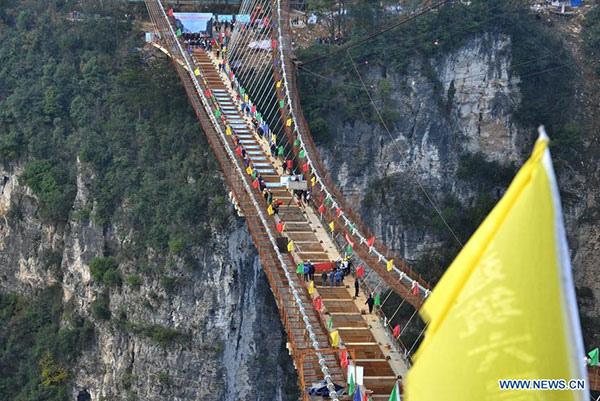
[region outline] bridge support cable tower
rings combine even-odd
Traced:
[[[313,370],[319,371],[329,390],[331,399],[336,400],[341,399],[335,390],[334,380],[343,381],[344,377],[328,343],[328,336],[321,327],[309,297],[295,273],[294,261],[290,255],[280,252],[276,240],[275,220],[261,212],[267,208],[264,200],[254,194],[239,157],[234,152],[232,139],[225,134],[226,126],[211,113],[215,106],[205,94],[210,87],[208,79],[194,64],[179,42],[163,6],[159,0],[145,0],[148,11],[162,38],[164,44],[183,83],[185,90],[225,176],[226,180],[239,204],[247,221],[250,233],[258,250],[262,264],[268,278],[290,341],[290,348],[295,359],[302,357],[310,350]],[[305,389],[307,383],[303,382],[301,388]]]

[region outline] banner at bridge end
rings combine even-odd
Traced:
[[[548,384],[585,379],[584,354],[559,195],[545,132],[540,127],[540,136],[529,159],[519,171],[505,194],[474,234],[448,269],[423,306],[421,314],[429,324],[425,337],[415,356],[415,362],[408,374],[406,384],[406,401],[446,400],[451,401],[481,401],[523,399],[538,399],[562,401],[588,400],[589,389],[581,390],[542,390]],[[523,390],[507,390],[502,385],[505,380],[518,380],[535,389]]]

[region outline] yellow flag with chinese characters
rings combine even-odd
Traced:
[[[330,231],[332,231],[333,232],[335,227],[334,225],[334,221],[331,221],[329,224]]]
[[[198,76],[199,76],[201,72],[200,72],[199,68],[196,68],[194,71],[195,75]]]
[[[309,285],[309,289],[308,290],[309,294],[313,294],[314,292],[314,281],[311,281]]]
[[[246,170],[246,171],[248,175],[252,175],[252,171],[253,172],[251,167],[247,167]]]
[[[286,123],[286,126],[289,127],[292,125],[292,119],[290,118],[289,117]]]
[[[290,240],[287,245],[287,250],[288,252],[292,252],[293,250],[293,240]]]
[[[268,215],[273,215],[274,213],[274,211],[271,205],[269,205],[267,209]]]
[[[281,80],[277,82],[276,87],[279,88],[281,87],[282,83],[282,81]]]
[[[387,263],[386,267],[388,272],[392,270],[393,266],[393,259],[390,259]]]
[[[226,135],[232,135],[232,131],[231,126],[227,125],[226,130]]]
[[[405,398],[409,401],[445,400],[450,401],[540,400],[549,401],[589,401],[588,382],[585,390],[544,391],[540,390],[501,390],[505,380],[516,379],[534,380],[545,379],[585,379],[584,354],[558,189],[548,148],[548,138],[540,127],[540,136],[529,159],[519,171],[505,194],[466,244],[423,305],[421,313],[428,325],[424,339],[414,358],[414,363],[407,376]]]
[[[314,188],[316,181],[316,177],[313,176],[311,179],[312,188],[313,186]]]

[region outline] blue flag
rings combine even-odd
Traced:
[[[361,393],[360,389],[360,385],[357,385],[355,393],[353,399],[353,401],[362,401]]]

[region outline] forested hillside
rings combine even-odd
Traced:
[[[252,245],[239,219],[232,217],[221,174],[171,63],[161,53],[145,48],[139,20],[147,16],[144,8],[122,2],[52,1],[0,2],[0,177],[3,177],[0,228],[0,398],[10,400],[124,399],[177,398],[195,399],[198,392],[210,387],[215,398],[246,397],[248,378],[283,388],[294,394],[295,374],[281,374],[292,366],[279,338],[269,341],[270,354],[261,358],[262,372],[250,368],[259,356],[246,350],[267,346],[263,330],[282,331],[275,307]],[[232,366],[242,364],[247,370],[228,371],[221,361],[226,358]],[[233,328],[223,316],[238,316],[239,325]],[[237,337],[244,331],[244,341],[228,342],[229,336]],[[79,11],[77,19],[71,19],[71,10]],[[251,295],[256,303],[243,301]],[[237,384],[228,376],[236,374]]]

